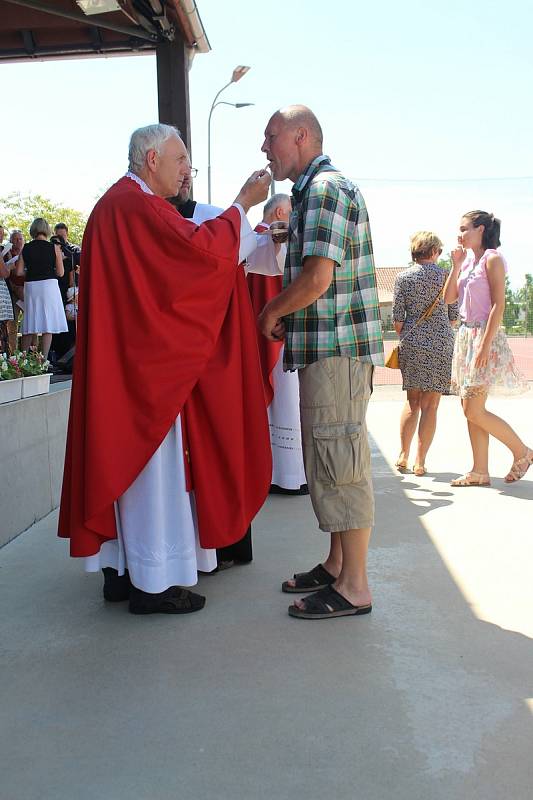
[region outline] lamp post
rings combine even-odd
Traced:
[[[211,119],[214,109],[219,105],[223,104],[239,108],[255,105],[252,103],[231,103],[223,101],[217,101],[221,93],[233,83],[238,81],[249,71],[250,67],[239,65],[233,71],[231,80],[219,90],[214,99],[209,113],[208,122],[208,203],[211,204]]]

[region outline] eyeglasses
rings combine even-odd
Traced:
[[[198,169],[193,167],[190,168],[191,177],[194,178],[196,177],[198,173]]]

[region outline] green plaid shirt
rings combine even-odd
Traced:
[[[285,343],[284,370],[299,369],[322,358],[334,356],[348,356],[377,365],[383,365],[383,341],[371,236],[367,210],[360,190],[334,168],[327,156],[321,155],[314,159],[294,184],[292,202],[293,208],[289,223],[289,237],[283,284],[285,289],[301,272],[304,258],[308,256],[324,257],[335,262],[332,283],[326,292],[312,304],[285,317]]]

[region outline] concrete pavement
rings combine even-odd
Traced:
[[[206,610],[186,617],[133,617],[124,604],[104,605],[100,577],[83,575],[80,565],[66,558],[67,545],[55,537],[55,512],[0,550],[3,723],[0,748],[2,800],[183,800],[286,800],[290,798],[354,800],[530,800],[533,793],[533,595],[532,474],[512,488],[502,482],[510,460],[497,444],[491,453],[492,489],[451,489],[449,479],[469,467],[466,429],[457,398],[443,398],[436,439],[428,460],[429,474],[422,478],[395,473],[402,393],[395,387],[377,388],[368,412],[374,460],[377,518],[369,565],[375,606],[372,615],[321,622],[290,619],[285,611],[291,599],[279,591],[280,580],[317,563],[324,556],[324,535],[318,532],[308,498],[271,496],[254,524],[255,561],[252,565],[201,578],[199,589],[208,596]],[[530,443],[532,392],[520,399],[494,401],[491,407],[505,416]]]

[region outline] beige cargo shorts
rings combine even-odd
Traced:
[[[344,355],[321,359],[298,371],[300,387],[300,410],[305,473],[312,503],[321,531],[333,532],[372,527],[374,520],[374,500],[370,466],[370,452],[365,416],[372,389],[373,365]]]

